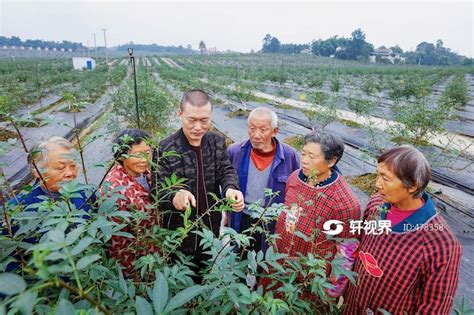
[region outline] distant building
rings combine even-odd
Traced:
[[[82,69],[93,70],[96,66],[96,64],[94,59],[89,57],[74,57],[72,58],[73,62],[73,66],[75,70],[84,70]]]
[[[338,46],[335,50],[335,54],[331,54],[329,57],[331,58],[335,58],[336,53],[341,52],[339,51],[343,51],[346,49],[340,46]]]
[[[217,51],[216,47],[210,47],[205,49],[205,54],[216,54],[217,52]]]
[[[373,63],[384,61],[387,61],[393,64],[396,63],[401,63],[405,62],[405,58],[400,55],[399,53],[395,53],[390,49],[383,46],[381,46],[373,51],[369,56],[369,60]]]

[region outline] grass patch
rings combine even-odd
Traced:
[[[407,144],[412,144],[416,146],[425,147],[431,147],[432,145],[426,140],[422,139],[415,142],[410,138],[399,136],[389,139],[398,145]]]
[[[352,127],[359,128],[363,128],[363,125],[360,124],[356,122],[349,120],[344,119],[340,119],[340,122],[347,126]]]
[[[268,103],[269,101],[268,99],[252,95],[249,100],[250,101],[252,101],[258,103]]]
[[[239,109],[238,110],[231,112],[227,114],[227,117],[231,118],[242,117],[248,117],[251,111],[246,109],[247,110]]]
[[[32,115],[35,115],[43,113],[53,108],[64,101],[63,100],[62,98],[57,101],[52,103],[47,106],[42,107],[38,109],[37,110],[32,112]]]
[[[347,178],[350,184],[351,184],[358,188],[369,195],[370,196],[376,193],[377,189],[375,188],[375,184],[377,175],[372,173],[368,173],[360,176],[354,177],[349,177]]]
[[[222,105],[226,103],[222,100],[223,99],[218,98],[213,98],[213,100],[212,104],[215,106]]]
[[[210,130],[220,134],[224,137],[225,137],[226,143],[226,145],[227,147],[234,143],[234,141],[229,137],[225,134],[217,129],[213,126],[211,126]]]
[[[0,128],[0,141],[7,141],[7,140],[12,138],[16,139],[18,138],[16,132],[14,132],[8,129],[1,127]]]
[[[96,131],[103,125],[107,122],[110,116],[110,110],[106,111],[93,122],[90,126],[83,130],[80,134],[80,139],[82,146],[86,145],[89,139],[95,131]]]
[[[295,109],[295,107],[290,105],[284,104],[275,104],[274,106],[277,108],[286,110],[290,110]]]
[[[37,128],[41,126],[42,120],[42,119],[35,117],[32,119],[24,120],[20,120],[16,122],[17,126],[20,127],[33,128]]]
[[[297,150],[297,151],[301,151],[303,149],[304,143],[304,138],[302,135],[299,135],[295,136],[291,136],[284,139],[283,142],[291,146]]]

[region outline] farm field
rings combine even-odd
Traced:
[[[425,154],[433,167],[433,181],[428,190],[463,246],[457,301],[464,297],[473,302],[474,292],[471,281],[474,270],[474,144],[474,67],[433,67],[367,64],[306,55],[291,55],[235,54],[237,55],[149,56],[137,58],[137,70],[141,126],[156,135],[157,140],[175,131],[180,126],[175,113],[182,93],[191,88],[202,88],[210,93],[214,101],[213,128],[227,136],[230,143],[247,138],[246,121],[249,111],[259,106],[267,106],[277,112],[281,123],[278,138],[300,150],[303,135],[315,129],[336,133],[344,139],[346,146],[344,157],[338,164],[359,198],[365,204],[373,191],[376,158],[384,149],[400,144],[413,144]],[[32,180],[22,141],[28,149],[36,142],[49,136],[58,135],[80,143],[84,152],[85,168],[79,180],[96,186],[100,183],[112,157],[112,141],[116,132],[126,126],[136,127],[132,80],[128,60],[124,58],[111,58],[108,65],[103,62],[92,72],[73,71],[70,59],[18,59],[12,62],[0,59],[0,112],[4,113],[0,122],[0,167],[3,171],[2,191],[8,191],[7,186],[20,189]],[[142,281],[138,283],[124,279],[109,260],[102,258],[104,245],[114,230],[105,228],[97,233],[97,244],[93,244],[87,255],[97,258],[81,270],[78,276],[85,286],[81,296],[63,286],[44,294],[52,300],[38,303],[37,313],[46,314],[54,308],[68,309],[72,306],[104,313],[123,313],[162,307],[170,304],[180,291],[186,297],[174,310],[185,311],[186,307],[198,310],[210,309],[231,311],[237,307],[250,313],[254,306],[258,313],[270,312],[281,301],[275,298],[257,302],[256,292],[244,288],[234,281],[250,270],[239,265],[237,275],[232,274],[222,280],[209,279],[209,288],[214,281],[219,284],[206,301],[203,297],[194,300],[195,306],[182,306],[206,290],[191,283],[184,264],[174,266],[148,256],[141,262]],[[160,297],[157,290],[165,290],[154,281],[163,277],[178,279],[169,287],[170,297]],[[51,282],[36,276],[24,274],[25,279],[35,279],[37,287]],[[31,295],[24,294],[17,302],[31,301]],[[69,300],[54,296],[59,291],[62,297],[77,295]],[[76,245],[88,236],[84,235],[69,245]],[[155,266],[164,266],[159,273],[154,271]],[[264,258],[272,262],[278,259],[270,256]],[[151,296],[148,302],[140,296]],[[221,250],[228,253],[221,243]]]

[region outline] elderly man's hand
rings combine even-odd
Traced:
[[[179,190],[175,195],[172,202],[174,207],[178,210],[183,211],[191,204],[191,206],[196,207],[196,200],[194,196],[191,192],[184,190]]]
[[[239,212],[243,210],[245,205],[244,202],[244,197],[241,191],[229,188],[226,192],[226,198],[234,201],[231,206],[232,206],[233,210]]]

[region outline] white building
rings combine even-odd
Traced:
[[[381,60],[386,60],[393,64],[397,62],[397,63],[401,63],[405,62],[405,58],[400,55],[401,54],[395,53],[390,49],[386,48],[382,46],[373,51],[370,55],[369,58],[371,62],[376,63],[378,59]]]
[[[95,68],[96,64],[94,59],[89,57],[74,57],[72,58],[73,62],[73,66],[75,70],[81,70],[83,69],[92,70]]]

